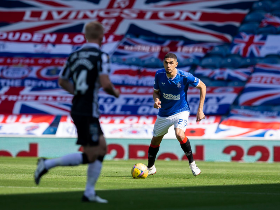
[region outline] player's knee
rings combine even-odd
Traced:
[[[181,133],[177,134],[176,132],[176,137],[179,142],[180,140],[180,142],[184,140],[185,136],[184,134],[179,134]]]

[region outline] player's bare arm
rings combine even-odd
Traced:
[[[159,90],[154,90],[153,94],[153,98],[155,102],[154,104],[154,108],[158,109],[161,108],[161,104]]]
[[[205,119],[205,116],[203,112],[203,107],[205,99],[206,93],[206,85],[200,80],[199,84],[195,87],[198,88],[200,91],[200,99],[199,106],[197,112],[196,121],[198,122],[202,120],[203,119]]]
[[[59,77],[59,81],[58,82],[61,87],[65,90],[69,92],[70,94],[74,94],[74,86],[72,82],[68,80],[60,78]]]
[[[119,90],[115,89],[112,83],[107,74],[101,74],[100,77],[100,83],[105,92],[116,97],[117,98],[118,98],[120,94]]]

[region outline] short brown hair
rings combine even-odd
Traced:
[[[164,59],[168,58],[172,58],[176,60],[177,60],[177,56],[173,53],[167,53],[164,58]]]
[[[102,25],[102,24],[97,21],[93,21],[88,23],[87,23],[85,27],[85,36],[87,40],[92,40],[99,39],[102,34],[104,33],[104,29]]]

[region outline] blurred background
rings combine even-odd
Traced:
[[[58,76],[69,54],[79,48],[85,41],[83,34],[84,27],[87,22],[96,20],[102,23],[105,29],[102,50],[109,53],[111,61],[110,79],[121,92],[121,96],[117,99],[106,94],[100,89],[99,98],[101,116],[100,120],[108,145],[107,159],[146,159],[153,128],[158,110],[154,109],[152,95],[155,72],[163,66],[162,61],[166,53],[171,52],[177,54],[180,69],[191,73],[201,79],[207,85],[207,93],[204,108],[206,119],[198,123],[194,122],[199,100],[199,89],[189,88],[188,97],[191,113],[186,134],[191,140],[196,160],[213,161],[280,162],[280,0],[191,0],[187,1],[177,0],[86,0],[79,1],[53,0],[1,0],[0,6],[0,156],[8,156],[55,157],[67,154],[71,151],[81,150],[76,144],[76,130],[69,115],[72,97],[57,85]],[[174,131],[171,127],[162,144],[158,159],[175,160],[184,159],[181,149],[176,147]]]

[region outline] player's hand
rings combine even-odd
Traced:
[[[160,100],[156,100],[154,104],[154,108],[158,109],[161,108],[161,101]]]
[[[205,119],[205,115],[204,115],[203,111],[198,111],[197,114],[196,118],[196,122],[199,122],[203,119]]]
[[[118,98],[119,98],[120,94],[120,91],[117,89],[115,89],[115,97]]]

